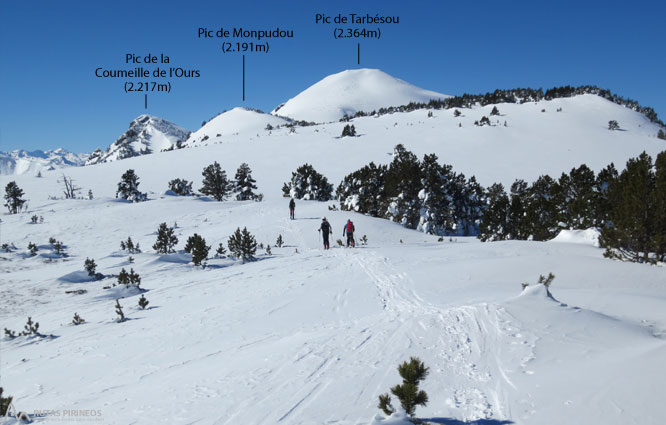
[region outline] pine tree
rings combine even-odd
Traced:
[[[388,168],[385,181],[385,189],[387,197],[384,213],[385,218],[399,223],[408,228],[415,229],[419,223],[420,213],[420,205],[418,194],[422,187],[421,182],[421,173],[419,161],[413,153],[405,149],[403,145],[399,144],[394,149],[393,160]]]
[[[285,196],[289,196],[296,199],[314,200],[321,201],[329,201],[332,197],[333,187],[328,182],[327,178],[320,174],[309,164],[304,164],[292,173],[291,182],[285,183],[282,190]]]
[[[121,176],[121,180],[118,184],[118,188],[116,194],[116,198],[120,197],[120,198],[136,202],[147,201],[147,195],[138,190],[139,182],[139,177],[135,173],[133,169],[129,169]]]
[[[260,196],[253,191],[257,189],[256,182],[251,175],[251,170],[248,164],[244,163],[239,166],[235,176],[235,181],[234,190],[236,194],[236,199],[240,201],[251,200],[257,200]]]
[[[116,303],[115,307],[116,309],[115,311],[118,316],[119,316],[117,320],[118,323],[124,322],[126,319],[123,312],[122,307],[119,302],[119,299],[116,299]]]
[[[508,223],[509,199],[502,184],[496,183],[489,187],[486,192],[485,201],[485,207],[480,227],[479,239],[484,242],[489,241],[496,241],[508,239]]]
[[[450,166],[440,166],[436,154],[425,155],[420,165],[421,169],[420,171],[422,188],[418,195],[420,202],[420,217],[417,229],[429,234],[442,235],[453,230],[455,223],[453,222],[451,200],[448,194],[448,181],[447,177],[450,173]]]
[[[184,179],[177,178],[172,180],[168,182],[169,190],[180,196],[190,196],[193,194],[192,189],[192,183]]]
[[[175,234],[175,229],[171,227],[168,227],[165,222],[159,225],[157,233],[157,239],[153,247],[158,253],[166,254],[170,253],[175,252],[174,247],[178,242],[178,239]]]
[[[351,125],[347,124],[343,129],[341,136],[342,137],[355,137],[356,135],[356,130],[354,125]]]
[[[228,243],[229,252],[237,259],[241,259],[243,263],[254,260],[256,251],[257,243],[253,235],[245,227],[242,231],[238,228],[229,238]]]
[[[595,189],[596,183],[596,178],[593,171],[584,164],[577,168],[573,168],[568,175],[563,173],[559,180],[554,193],[555,201],[558,205],[558,220],[566,225],[569,229],[584,229],[592,227],[600,226],[596,209],[598,205],[597,199],[598,195]]]
[[[223,201],[228,197],[232,187],[231,182],[227,179],[226,172],[222,170],[218,162],[214,162],[214,163],[204,168],[202,174],[204,178],[202,187],[200,190],[203,194],[211,196],[217,201]]]
[[[654,231],[660,227],[656,222],[656,209],[654,192],[655,184],[655,176],[651,157],[644,152],[637,158],[633,158],[628,161],[625,169],[611,185],[609,196],[612,200],[613,206],[610,213],[610,222],[613,224],[602,229],[600,241],[602,245],[607,248],[605,255],[637,262],[650,262],[650,252],[654,252],[656,240]]]
[[[0,417],[4,417],[8,415],[8,411],[13,399],[14,398],[10,396],[6,397],[3,397],[4,391],[4,390],[1,386],[0,389]]]
[[[385,165],[378,166],[371,162],[371,163],[350,174],[345,177],[336,190],[336,196],[340,201],[341,209],[345,211],[353,211],[379,218],[383,213],[383,205],[386,197],[385,190],[385,181],[387,170]]]
[[[655,162],[655,183],[652,202],[654,206],[654,221],[655,225],[653,238],[654,238],[653,248],[656,255],[656,259],[666,263],[666,151],[663,151],[657,155]]]
[[[271,256],[272,254],[272,252],[269,244],[267,244],[265,250],[267,256]]]
[[[85,322],[86,321],[75,312],[73,317],[72,324],[75,325],[79,325]]]
[[[429,373],[429,369],[417,357],[411,357],[409,362],[404,362],[398,367],[398,371],[403,380],[402,384],[397,385],[391,388],[391,392],[399,399],[403,408],[408,415],[413,416],[418,405],[426,406],[428,401],[428,396],[426,392],[419,389],[420,382],[424,380]],[[388,416],[395,411],[391,404],[391,400],[388,394],[379,395],[379,406]]]
[[[226,249],[223,243],[219,243],[218,247],[216,251],[216,256],[222,258],[224,258],[226,255]]]
[[[139,305],[141,309],[145,309],[148,306],[149,302],[145,297],[143,293],[138,301],[138,305]]]
[[[28,245],[28,249],[29,251],[31,256],[33,256],[37,255],[38,249],[36,245],[34,243],[30,242]]]
[[[97,266],[94,260],[95,259],[91,259],[87,258],[86,259],[84,263],[84,268],[88,273],[89,276],[96,276],[96,268]]]
[[[526,239],[529,235],[529,230],[527,227],[525,218],[528,199],[528,185],[524,180],[518,179],[512,184],[509,197],[510,200],[508,214],[507,239]]]
[[[20,212],[23,206],[26,201],[22,198],[24,194],[23,190],[19,188],[15,181],[7,183],[5,190],[5,205],[8,209],[10,214],[16,214]]]
[[[189,237],[186,243],[185,251],[192,254],[192,261],[196,267],[197,266],[201,265],[203,261],[207,259],[209,251],[211,247],[206,245],[205,239],[195,233],[195,234]]]
[[[610,120],[608,123],[608,129],[611,130],[617,130],[620,128],[619,123],[615,120]]]
[[[659,139],[666,140],[666,131],[665,133],[663,129],[660,129],[658,132],[657,136]]]
[[[495,116],[500,114],[498,109],[497,106],[493,106],[493,108],[491,112],[490,113],[491,116]]]
[[[557,219],[557,209],[552,196],[556,189],[557,184],[549,175],[544,175],[539,177],[529,188],[527,192],[527,200],[524,219],[525,232],[531,240],[544,241],[553,238],[556,234],[558,220]]]
[[[141,252],[139,242],[135,245],[130,236],[126,241],[121,241],[120,246],[121,250],[126,250],[130,253],[132,254],[139,253]]]
[[[39,323],[37,322],[33,322],[31,318],[32,317],[28,317],[27,323],[24,327],[24,331],[22,333],[23,336],[42,336],[38,331],[39,327]]]
[[[279,248],[283,246],[284,242],[281,234],[280,233],[276,241],[276,247],[280,247]]]

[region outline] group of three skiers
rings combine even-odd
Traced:
[[[333,233],[332,228],[326,217],[322,217],[322,222],[318,231],[321,233],[325,250],[330,249],[329,236]],[[346,247],[355,247],[354,233],[355,229],[353,222],[348,219],[343,229],[343,237],[347,237]],[[294,220],[295,207],[295,202],[293,198],[289,202],[290,218],[292,220]]]

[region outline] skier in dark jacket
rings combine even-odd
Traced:
[[[346,233],[347,239],[347,247],[351,246],[355,248],[355,241],[353,235],[355,228],[351,220],[348,220],[344,227],[343,232],[343,237],[344,237]]]
[[[290,219],[293,220],[294,220],[295,206],[295,202],[293,198],[290,201],[289,205],[290,215]]]
[[[321,225],[318,231],[322,233],[323,242],[324,246],[324,249],[330,249],[329,239],[329,235],[332,234],[332,230],[330,224],[327,220],[325,216],[324,218],[323,216]]]

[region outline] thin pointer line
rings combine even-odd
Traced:
[[[146,111],[147,109],[147,105],[148,101],[147,98],[147,92],[145,95],[145,100],[144,104]]]
[[[360,43],[357,43],[357,64],[361,65],[360,64]]]
[[[243,55],[242,60],[242,100],[245,101],[245,55]]]

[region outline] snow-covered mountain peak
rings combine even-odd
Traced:
[[[263,133],[267,130],[281,125],[288,124],[288,120],[256,110],[243,107],[236,107],[228,111],[222,113],[213,118],[200,129],[192,133],[185,144],[187,146],[192,146],[204,143],[209,140],[216,143],[216,139],[229,136],[247,135],[252,136]]]
[[[392,76],[378,69],[364,69],[346,70],[326,77],[275,109],[272,113],[298,120],[317,122],[324,122],[337,121],[345,115],[352,115],[358,111],[364,111],[369,112],[384,107],[405,105],[411,102],[427,102],[432,99],[442,99],[450,96],[420,88]]]
[[[186,140],[190,132],[165,119],[147,114],[142,114],[131,122],[127,131],[121,135],[104,153],[99,149],[94,152],[86,162],[86,165],[108,162],[160,151],[171,148],[175,144]]]

